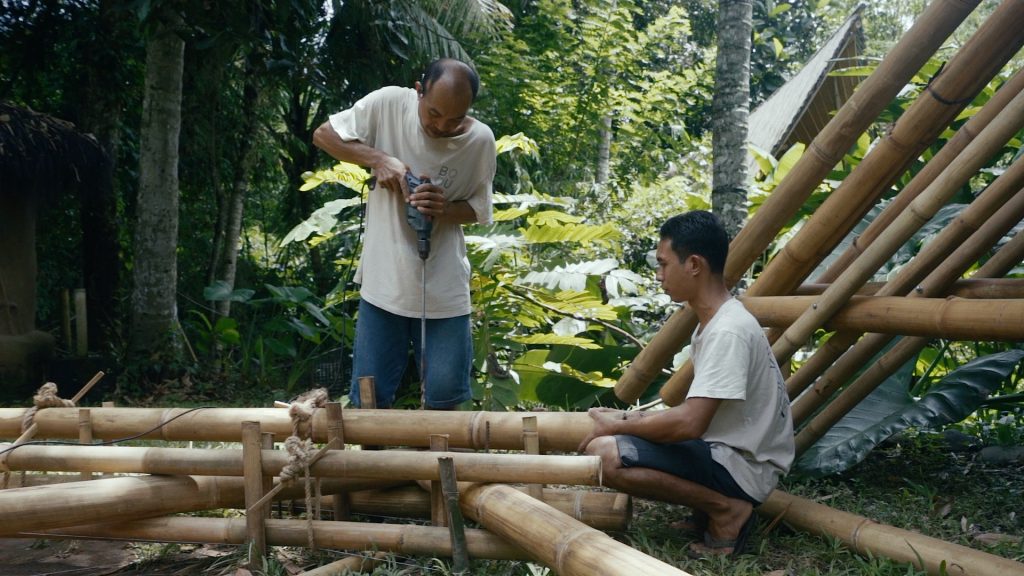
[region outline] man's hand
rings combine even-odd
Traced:
[[[404,198],[408,198],[411,191],[407,190],[407,185],[405,179],[405,175],[408,169],[406,165],[398,159],[391,156],[384,156],[381,160],[374,165],[374,173],[377,185],[378,186],[395,193],[402,194]]]
[[[588,444],[596,437],[614,435],[616,423],[624,421],[627,413],[621,410],[603,407],[596,407],[588,410],[588,414],[594,422],[591,432],[582,440],[578,447],[577,451],[581,453],[584,452]]]
[[[448,203],[444,195],[444,190],[435,184],[427,182],[420,185],[414,190],[411,190],[407,200],[421,213],[432,218],[436,218],[444,216],[448,207]]]

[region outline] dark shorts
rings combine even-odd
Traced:
[[[638,467],[655,469],[707,487],[728,497],[744,500],[758,507],[760,502],[749,496],[735,481],[726,468],[712,459],[709,444],[703,440],[698,439],[668,444],[655,443],[635,436],[625,435],[615,436],[622,465],[627,468]]]

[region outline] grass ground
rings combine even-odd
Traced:
[[[909,435],[883,445],[847,474],[823,479],[787,478],[779,488],[794,494],[884,523],[1024,562],[1024,463],[995,465],[982,463],[976,452],[951,452],[935,435]],[[690,540],[668,528],[669,523],[687,514],[687,509],[649,501],[636,501],[634,520],[629,530],[615,537],[644,552],[697,576],[752,575],[793,576],[816,575],[841,576],[852,575],[901,576],[923,574],[910,566],[883,559],[857,556],[839,542],[789,530],[783,523],[753,543],[753,553],[736,558],[691,559],[685,554]],[[95,573],[127,575],[239,574],[240,552],[227,548],[146,544],[133,547],[138,560],[118,570]],[[379,576],[451,575],[450,565],[443,559],[391,557],[373,573]],[[486,576],[539,576],[550,573],[542,566],[525,562],[472,561],[470,574]],[[329,562],[332,554],[325,552],[315,559],[299,549],[278,549],[268,568],[267,575],[293,574],[301,567]],[[991,546],[983,543],[995,535],[1010,536],[1007,541]]]

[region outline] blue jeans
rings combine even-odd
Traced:
[[[374,376],[377,408],[386,408],[391,406],[408,362],[408,352],[411,344],[417,365],[420,366],[421,319],[392,314],[360,299],[353,356],[352,387],[349,397],[354,405],[360,406],[358,378],[366,376]],[[436,409],[452,408],[471,398],[470,378],[472,367],[473,352],[469,314],[451,318],[426,320],[426,332],[425,407]]]

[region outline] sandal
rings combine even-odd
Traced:
[[[725,556],[723,555],[738,556],[746,551],[751,536],[754,532],[757,522],[757,513],[751,510],[751,514],[742,527],[736,539],[716,539],[708,532],[704,531],[703,543],[690,543],[689,552],[692,557],[699,558],[714,555]],[[724,551],[730,547],[732,551]]]

